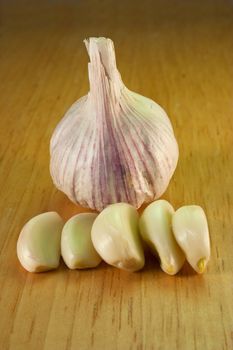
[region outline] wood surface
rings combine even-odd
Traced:
[[[103,349],[206,350],[233,349],[233,180],[233,2],[229,0],[125,1],[104,0],[66,1],[26,1],[6,0],[0,2],[1,23],[0,28],[0,256],[0,349],[23,350]],[[138,273],[129,273],[110,267],[103,263],[95,270],[71,271],[62,262],[58,270],[49,273],[35,274],[27,273],[19,264],[16,254],[16,243],[20,230],[27,220],[41,212],[56,210],[65,220],[84,210],[71,203],[64,194],[54,188],[49,173],[49,141],[54,128],[71,104],[88,91],[87,65],[88,59],[82,40],[90,36],[106,36],[112,38],[115,44],[118,66],[125,84],[131,89],[155,100],[167,111],[172,121],[180,149],[180,156],[177,169],[168,189],[163,197],[171,202],[175,208],[185,204],[199,204],[206,210],[211,237],[212,256],[205,275],[196,275],[187,264],[177,276],[171,277],[161,271],[157,262],[149,256],[144,270]]]

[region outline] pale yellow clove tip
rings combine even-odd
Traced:
[[[165,269],[163,270],[167,271],[165,272],[171,275],[175,274],[174,273],[174,269],[172,265],[168,265],[168,267],[167,265]]]
[[[174,275],[179,271],[176,271],[176,270],[172,264],[166,263],[162,263],[164,264],[160,264],[160,266],[164,272],[165,272],[170,275]]]
[[[199,274],[200,273],[203,273],[205,269],[206,265],[206,258],[202,258],[198,261],[197,265]]]

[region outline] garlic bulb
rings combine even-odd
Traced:
[[[103,38],[91,38],[85,42],[90,59],[88,66],[90,86],[90,92],[73,104],[56,128],[52,136],[50,146],[51,161],[50,166],[51,176],[56,187],[65,193],[74,202],[93,209],[100,211],[109,204],[119,202],[127,202],[138,208],[145,202],[150,202],[161,196],[165,191],[177,165],[178,157],[178,147],[169,118],[161,107],[153,101],[129,90],[124,85],[116,66],[113,42],[109,39]]]

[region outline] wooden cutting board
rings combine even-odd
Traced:
[[[233,349],[233,190],[233,7],[232,1],[209,0],[143,1],[86,0],[32,1],[2,0],[1,5],[0,50],[0,231],[0,348],[4,350],[46,349],[101,349],[145,349],[152,350],[169,349],[208,350]],[[125,84],[131,89],[155,100],[167,111],[172,121],[180,149],[179,165],[164,197],[177,208],[182,205],[195,203],[201,205],[207,213],[211,237],[212,255],[206,274],[200,276],[195,274],[187,264],[177,276],[171,277],[161,271],[157,262],[150,256],[144,270],[138,273],[129,273],[101,264],[97,269],[84,271],[69,271],[63,263],[54,273],[28,274],[19,264],[16,254],[16,244],[19,233],[25,222],[35,215],[47,211],[57,211],[65,220],[84,209],[73,204],[53,186],[49,172],[49,140],[56,125],[70,105],[88,91],[87,66],[88,59],[82,40],[90,36],[106,36],[112,38],[115,44],[118,66]]]

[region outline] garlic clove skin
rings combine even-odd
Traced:
[[[185,261],[185,256],[176,241],[173,234],[172,229],[172,217],[175,211],[171,204],[165,200],[158,200],[147,206],[147,208],[143,212],[139,220],[140,231],[142,238],[150,248],[150,249],[155,256],[159,258],[161,267],[163,271],[170,275],[175,275],[182,267]]]
[[[91,235],[93,244],[95,248],[104,261],[111,265],[131,272],[139,270],[143,268],[145,262],[144,258],[144,254],[138,228],[138,214],[136,209],[132,206],[126,203],[118,203],[110,205],[101,212],[96,219],[93,225]]]
[[[97,216],[97,214],[93,213],[83,213],[76,215],[69,219],[64,226],[62,231],[61,246],[61,251],[63,259],[67,266],[71,269],[78,269],[93,268],[99,265],[102,259],[98,254],[94,248],[91,238],[91,231],[93,223]]]
[[[34,217],[27,222],[21,231],[17,243],[17,256],[22,266],[29,272],[43,272],[55,269],[59,266],[60,256],[60,250],[61,234],[64,223],[61,217],[55,212],[46,212],[48,213],[43,213]]]
[[[131,91],[124,85],[116,65],[113,42],[109,39],[103,38],[91,38],[85,41],[90,60],[88,67],[90,89],[89,93],[74,103],[57,126],[52,136],[50,144],[50,172],[55,186],[66,194],[74,203],[78,203],[85,207],[100,211],[110,204],[120,202],[126,202],[138,208],[145,202],[150,202],[158,198],[165,192],[176,167],[179,154],[178,147],[171,123],[165,111],[156,103],[150,99]]]
[[[210,242],[208,226],[207,219],[204,210],[200,206],[194,205],[190,205],[188,206],[184,206],[178,209],[173,216],[172,223],[173,230],[176,240],[184,252],[189,263],[197,273],[203,273],[210,258]]]

